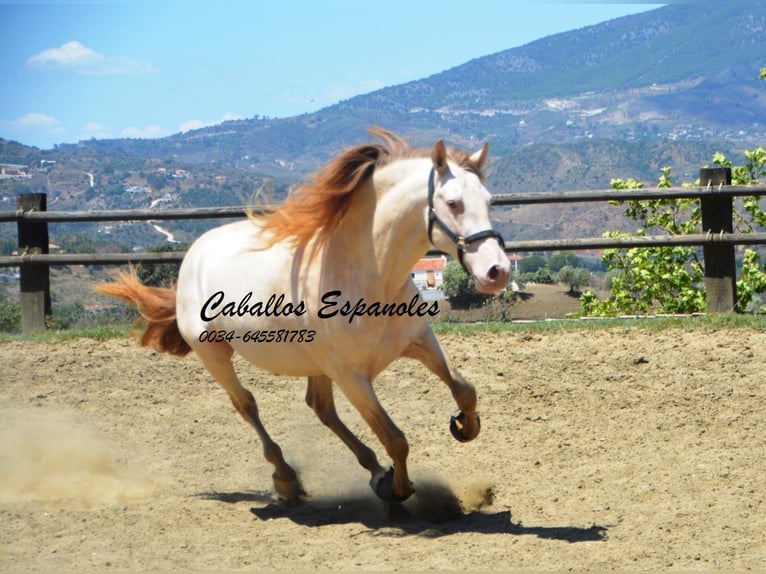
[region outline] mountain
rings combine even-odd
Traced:
[[[427,78],[357,96],[314,113],[283,119],[257,118],[234,121],[157,140],[92,140],[78,144],[98,151],[128,153],[146,157],[171,157],[184,162],[216,162],[273,175],[307,172],[336,153],[340,148],[366,139],[365,130],[374,123],[409,136],[419,144],[442,138],[466,146],[485,139],[492,143],[494,154],[502,156],[531,143],[570,143],[593,138],[619,139],[708,140],[716,138],[755,141],[766,140],[766,87],[758,78],[759,68],[766,64],[766,1],[676,4],[541,39],[524,46],[482,57]]]
[[[357,96],[313,113],[279,119],[261,117],[232,121],[155,140],[128,139],[88,140],[43,151],[0,139],[0,162],[38,166],[41,160],[48,160],[25,182],[0,181],[0,195],[11,201],[9,190],[49,191],[49,203],[59,209],[97,209],[143,207],[164,200],[175,206],[246,204],[264,185],[279,200],[291,185],[347,146],[367,140],[368,126],[378,124],[406,137],[414,144],[428,145],[440,138],[469,149],[489,140],[493,159],[488,186],[497,193],[608,187],[611,177],[631,177],[653,184],[661,167],[672,166],[678,183],[695,180],[697,170],[721,150],[735,162],[741,159],[741,151],[766,143],[766,82],[759,81],[759,70],[766,65],[766,1],[732,2],[676,4],[545,38],[523,46],[482,57],[423,79]],[[508,237],[530,238],[544,232],[564,237],[600,235],[604,228],[619,228],[617,220],[562,210],[559,222],[536,228],[542,206],[516,209],[513,218],[499,213],[499,225]],[[163,241],[164,235],[149,236],[143,231],[109,229],[108,233],[134,247],[137,241]],[[185,222],[171,226],[178,239],[189,240],[199,234],[201,222]],[[93,225],[83,232],[95,233]]]

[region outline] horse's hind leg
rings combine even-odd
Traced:
[[[451,430],[455,438],[463,442],[472,440],[478,436],[480,429],[479,417],[476,412],[477,397],[475,387],[467,382],[448,360],[439,342],[430,327],[427,327],[418,339],[412,342],[403,355],[420,361],[447,384],[461,413],[451,420]]]
[[[377,482],[385,473],[380,465],[374,452],[357,438],[345,425],[338,416],[335,406],[331,379],[323,375],[309,377],[306,395],[306,401],[322,423],[334,432],[348,447],[356,457],[360,465],[371,473],[372,481]]]
[[[235,372],[231,359],[233,355],[233,349],[225,343],[207,343],[195,350],[206,368],[220,385],[228,394],[235,408],[245,420],[253,426],[258,434],[263,446],[263,450],[266,460],[274,465],[275,470],[272,476],[278,494],[288,500],[298,500],[305,494],[295,472],[285,460],[280,447],[273,441],[265,429],[260,420],[257,404],[252,394],[242,386]]]

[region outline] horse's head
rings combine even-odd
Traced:
[[[467,271],[473,276],[479,290],[484,293],[498,293],[506,286],[509,274],[509,261],[504,251],[504,244],[501,235],[492,229],[489,218],[490,195],[478,175],[488,156],[488,144],[484,144],[481,149],[458,164],[447,160],[447,152],[443,142],[439,141],[433,147],[431,155],[433,166],[429,179],[429,195],[428,234],[432,244],[439,249],[456,257]]]

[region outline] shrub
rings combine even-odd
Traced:
[[[20,305],[8,302],[3,299],[0,303],[0,332],[11,333],[16,333],[21,331],[21,309]]]
[[[474,280],[463,268],[457,261],[449,261],[445,267],[443,274],[443,284],[442,289],[445,296],[454,308],[467,308],[480,305],[491,296],[479,293],[476,289]]]

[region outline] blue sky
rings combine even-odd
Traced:
[[[524,45],[539,38],[659,7],[648,3],[517,0],[219,0],[65,1],[61,0],[0,2],[0,137],[47,149],[58,143],[70,143],[89,138],[160,137],[230,119],[260,116],[285,117],[313,111],[359,94],[429,76],[481,56]]]

